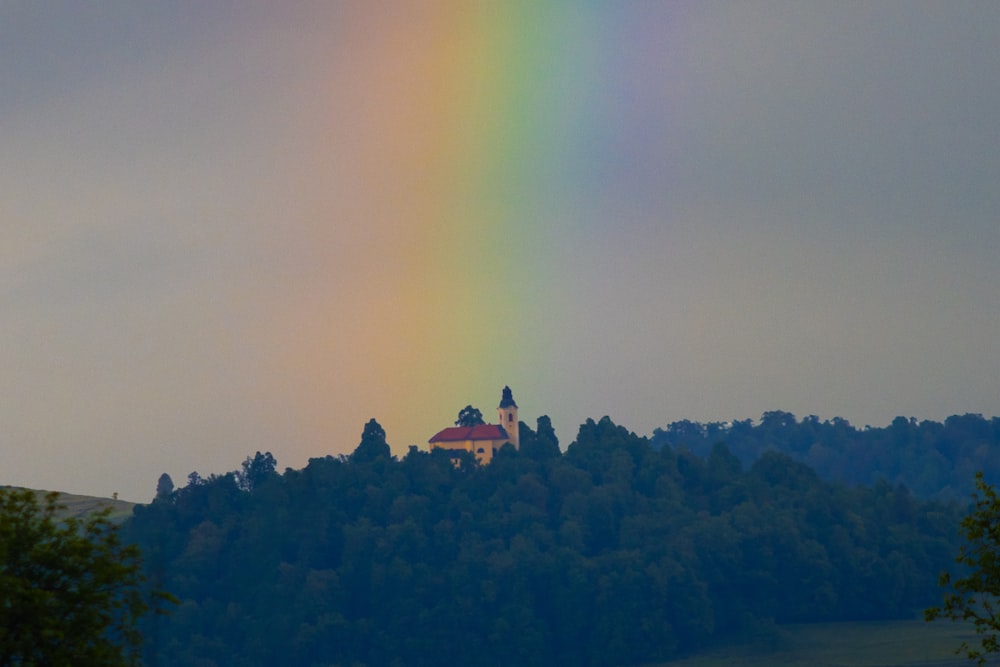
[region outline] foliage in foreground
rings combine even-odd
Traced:
[[[35,491],[0,487],[0,665],[84,665],[106,667],[137,664],[141,640],[136,621],[148,609],[142,593],[143,578],[138,548],[122,542],[117,525],[110,521],[111,506],[83,518],[58,516],[61,508],[56,492],[44,495],[41,500]]]
[[[582,425],[575,441],[561,454],[548,418],[541,418],[536,433],[522,424],[520,452],[505,446],[488,466],[478,466],[469,455],[454,465],[445,452],[412,451],[400,460],[391,456],[377,421],[367,423],[360,447],[349,457],[313,458],[305,468],[277,473],[267,454],[248,459],[242,473],[203,478],[193,473],[188,485],[139,508],[125,528],[143,547],[151,571],[182,599],[176,611],[149,629],[146,649],[166,664],[181,666],[330,665],[625,665],[658,662],[732,635],[761,635],[776,623],[903,618],[935,601],[937,576],[950,561],[958,512],[954,506],[918,501],[903,487],[849,488],[822,482],[810,468],[771,451],[747,469],[721,444],[703,459],[683,450],[659,449],[607,418]],[[252,484],[240,484],[250,470],[257,470]]]
[[[949,589],[940,607],[933,607],[925,610],[925,618],[929,621],[941,618],[971,622],[975,628],[980,643],[974,645],[964,641],[957,652],[982,665],[986,664],[989,655],[1000,651],[998,636],[1000,629],[1000,498],[994,488],[985,482],[981,472],[976,477],[976,490],[973,509],[961,522],[961,532],[965,541],[956,560],[965,575],[954,579],[948,572],[940,576],[940,585]]]

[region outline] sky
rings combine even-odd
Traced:
[[[311,458],[352,452],[368,419],[379,420],[396,455],[425,442],[470,403],[490,418],[508,384],[529,427],[548,414],[565,448],[586,419],[607,416],[642,436],[677,420],[755,419],[770,409],[882,427],[898,415],[940,421],[953,414],[1000,412],[1000,77],[1000,4],[993,2],[718,2],[440,1],[82,3],[9,1],[0,8],[0,483],[147,502],[164,471],[181,487],[190,472],[224,474],[256,451],[272,451],[280,467],[303,468]]]

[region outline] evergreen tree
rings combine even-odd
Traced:
[[[392,455],[389,446],[386,442],[386,435],[384,430],[374,418],[368,421],[364,427],[360,443],[350,457],[351,462],[358,462],[371,461],[381,457],[388,458]]]
[[[159,478],[157,483],[155,499],[162,500],[169,499],[174,490],[174,485],[169,474],[163,473]]]

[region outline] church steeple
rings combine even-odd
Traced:
[[[517,450],[519,447],[519,432],[518,407],[512,396],[512,392],[508,385],[503,388],[500,404],[497,409],[499,419],[499,423],[507,433],[511,443]]]

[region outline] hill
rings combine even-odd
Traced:
[[[883,481],[894,487],[901,485],[919,497],[966,501],[973,490],[974,473],[982,471],[986,482],[1000,484],[1000,417],[986,418],[978,414],[952,415],[942,423],[898,416],[885,428],[856,428],[842,418],[823,421],[812,415],[799,419],[789,412],[771,411],[763,414],[757,424],[750,419],[727,422],[701,423],[681,420],[654,431],[651,441],[654,447],[684,448],[702,457],[708,456],[714,444],[721,442],[747,467],[768,451],[778,451],[811,467],[824,479],[841,483],[871,486]]]
[[[304,469],[279,472],[270,454],[249,458],[237,473],[189,478],[189,484],[138,508],[124,529],[146,554],[150,578],[181,599],[176,612],[148,627],[149,653],[172,665],[436,665],[445,663],[469,665],[634,665],[654,663],[793,623],[905,619],[941,600],[936,579],[957,554],[958,505],[920,500],[902,486],[850,487],[823,481],[812,469],[782,453],[767,451],[747,468],[721,443],[702,458],[683,448],[652,447],[649,441],[606,419],[583,423],[575,440],[562,454],[549,429],[522,427],[520,452],[505,446],[486,467],[477,465],[470,454],[454,459],[441,450],[391,457],[386,443],[365,442],[349,457],[313,458]]]
[[[119,522],[123,521],[132,515],[137,503],[115,499],[71,494],[59,492],[59,502],[66,506],[66,514],[74,516],[84,516],[97,510],[109,506],[113,509],[109,517],[114,521]]]
[[[81,517],[108,506],[112,508],[111,519],[116,522],[122,522],[133,514],[136,503],[110,498],[104,498],[58,492],[59,498],[59,503],[66,506],[61,515]],[[49,492],[42,490],[34,490],[40,496]]]

